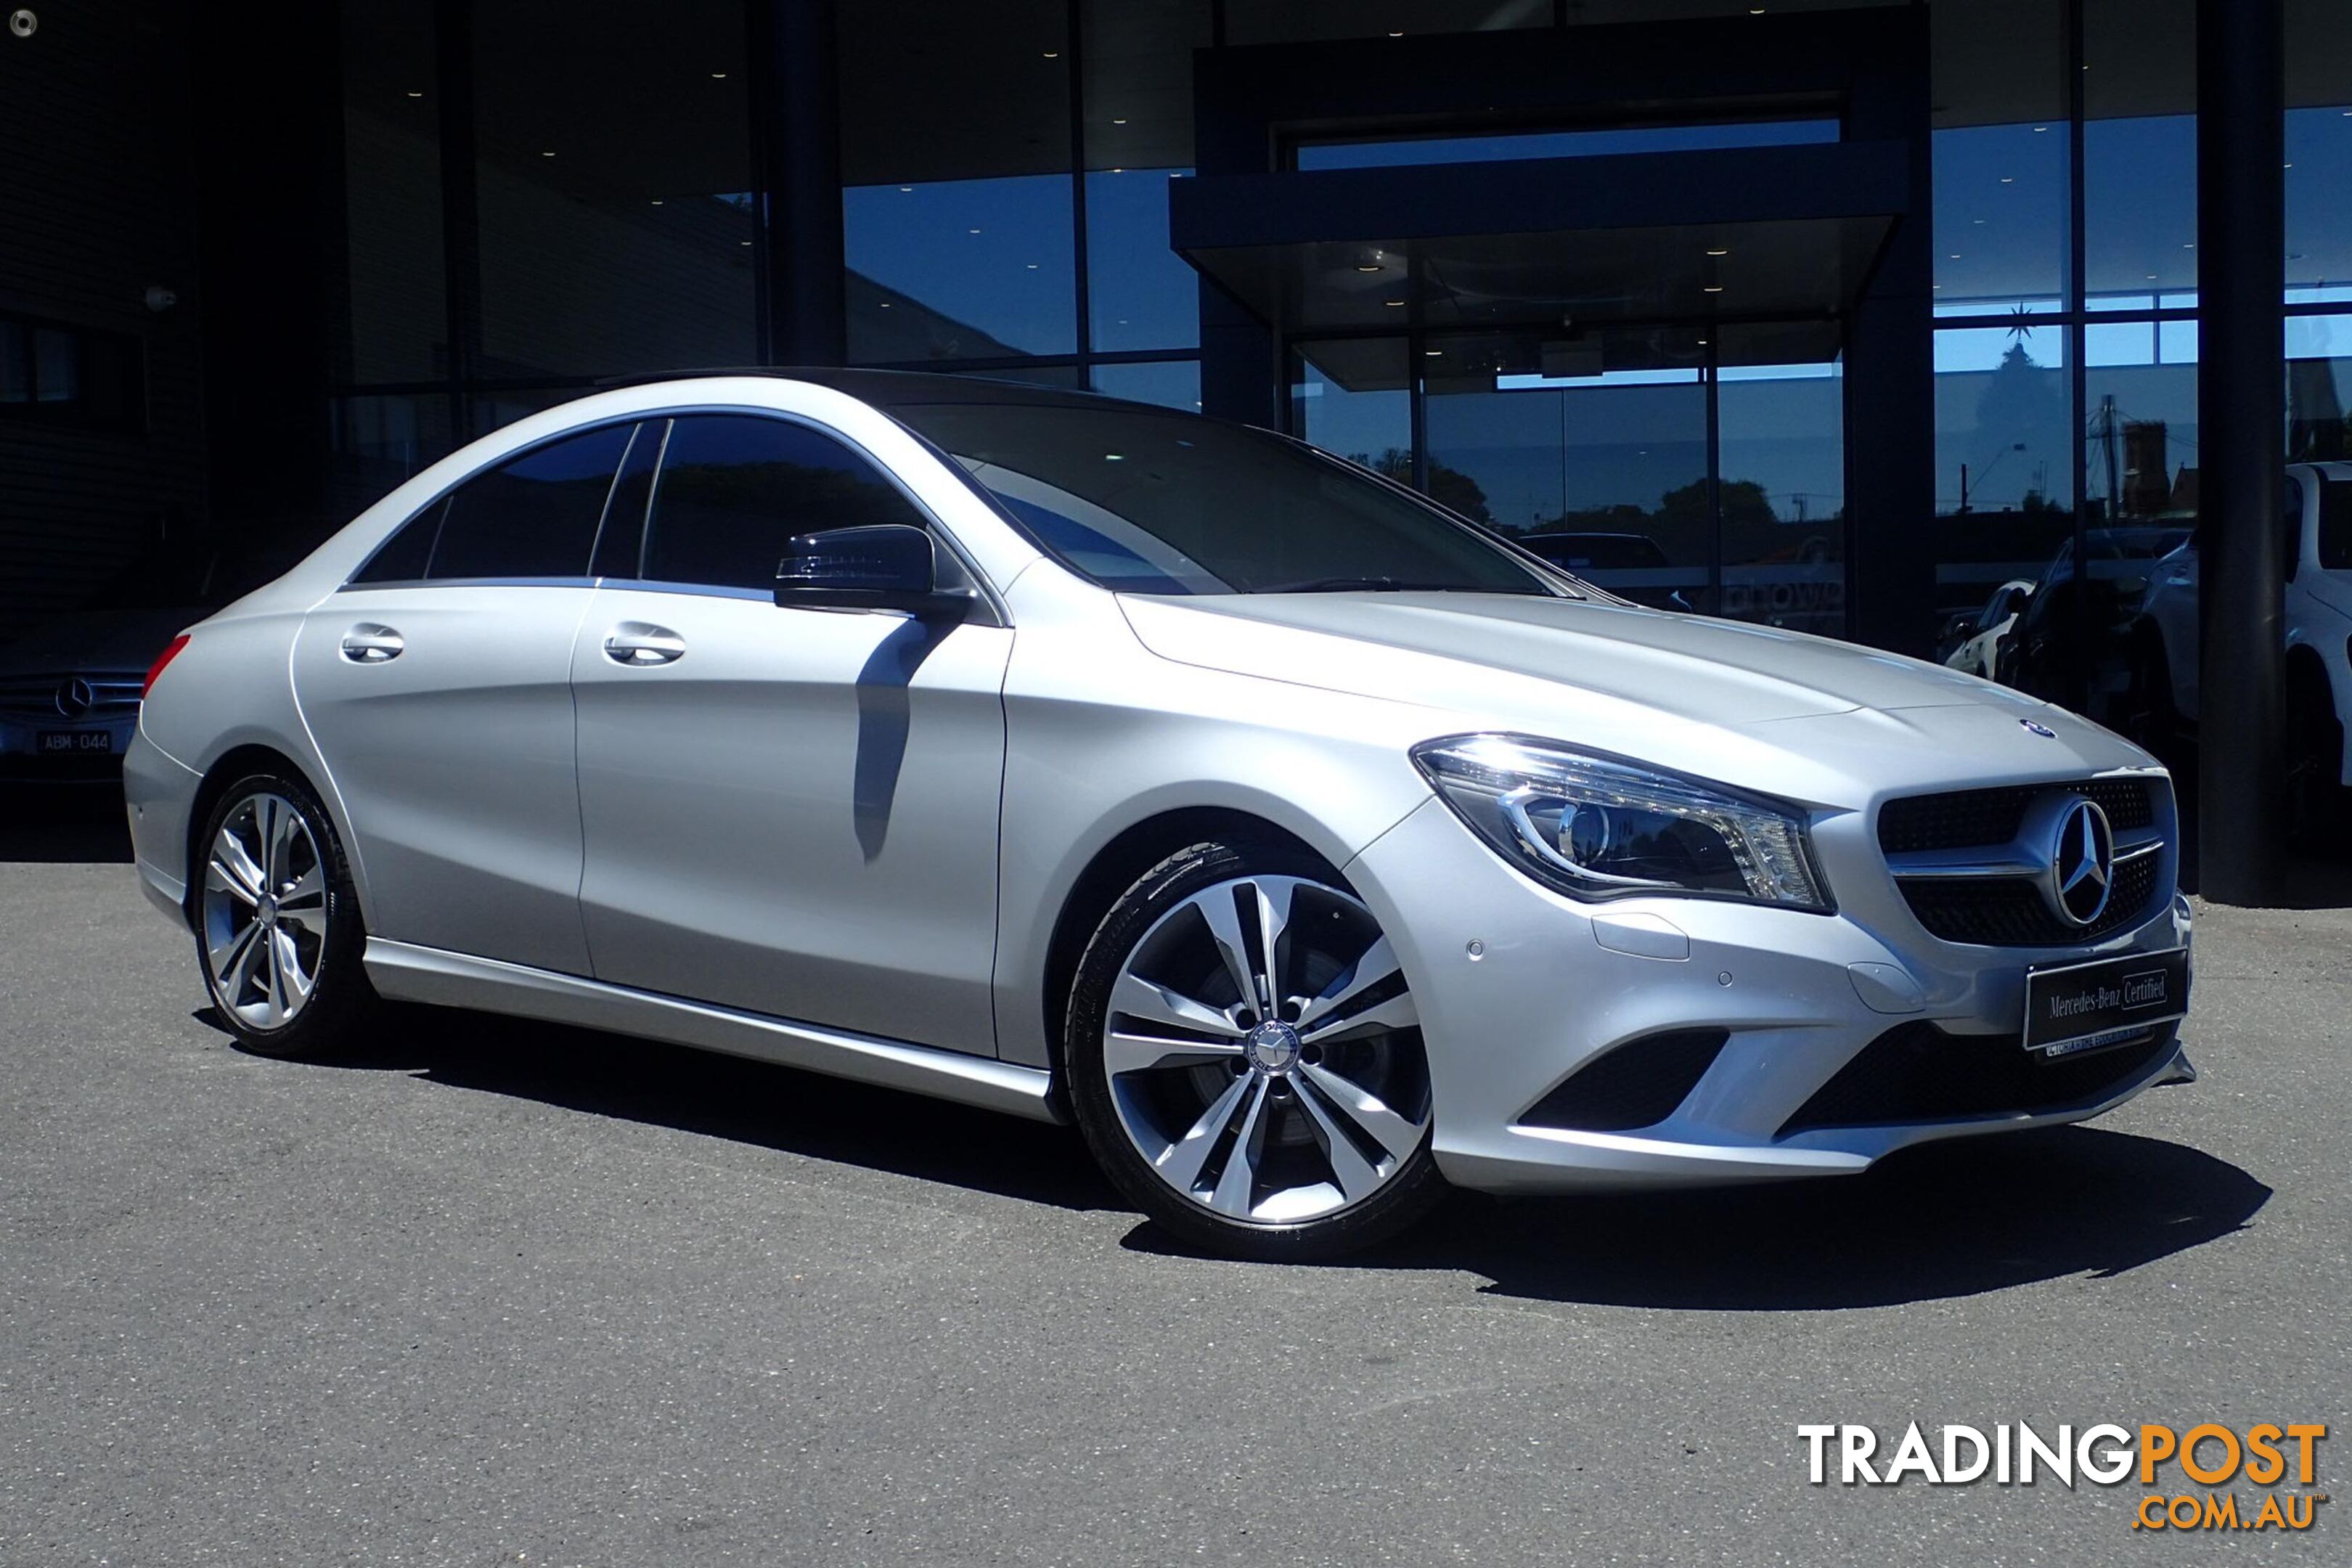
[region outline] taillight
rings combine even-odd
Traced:
[[[186,633],[174,637],[149,668],[142,685],[142,702],[164,669],[189,643],[190,637]]]

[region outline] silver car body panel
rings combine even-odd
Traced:
[[[821,1017],[844,1027],[993,1056],[991,994],[996,904],[998,801],[1004,758],[1003,676],[1014,633],[978,623],[930,629],[900,616],[779,607],[768,600],[620,586],[598,588],[570,658],[578,713],[579,823],[585,826],[585,878],[576,885],[597,978],[787,1017]],[[631,622],[675,633],[685,651],[669,663],[625,666],[606,655],[606,636]]]
[[[465,1007],[564,1023],[740,1056],[887,1087],[908,1089],[1047,1122],[1060,1120],[1050,1100],[1048,1074],[973,1055],[927,1047],[607,984],[598,981],[373,938],[363,958],[371,981],[381,994],[396,1000]]]
[[[573,973],[592,973],[578,906],[583,848],[570,671],[572,642],[594,594],[588,586],[439,584],[359,588],[332,595],[306,616],[292,654],[297,698],[365,854],[371,929],[379,935]],[[379,662],[352,658],[344,644],[368,629],[397,637],[402,651]]]
[[[2185,947],[2188,905],[2168,895],[2135,927],[2071,949],[1972,947],[1931,937],[1906,903],[1875,837],[1879,807],[1895,795],[2162,772],[2119,737],[2036,700],[1942,667],[1798,634],[1596,602],[1402,593],[1150,598],[1107,592],[1044,556],[950,463],[886,415],[839,391],[779,378],[744,376],[624,389],[536,415],[438,463],[376,504],[284,578],[206,622],[159,683],[124,769],[143,883],[166,908],[184,891],[187,816],[200,779],[235,745],[270,745],[317,784],[344,838],[373,936],[367,963],[388,994],[564,1018],[1042,1113],[1056,1005],[1046,982],[1072,894],[1108,846],[1173,813],[1236,812],[1293,836],[1340,869],[1394,942],[1421,1012],[1432,1074],[1437,1157],[1457,1182],[1509,1190],[1777,1177],[1853,1170],[1909,1142],[2089,1115],[2181,1068],[2174,1047],[2095,1107],[1779,1136],[1790,1110],[1874,1038],[1909,1018],[1965,1037],[2016,1034],[2027,964]],[[437,795],[421,768],[379,823],[383,735],[345,743],[371,706],[303,661],[394,595],[342,585],[390,531],[453,484],[529,445],[596,421],[711,407],[784,413],[835,430],[885,467],[954,542],[1001,612],[934,637],[891,615],[783,610],[757,598],[634,584],[489,590],[581,606],[533,614],[570,671],[579,838],[545,821],[473,855],[512,886],[482,894],[537,909],[538,947],[499,944],[404,879],[430,876],[429,846],[485,834],[474,795],[514,781],[492,736]],[[1672,896],[1585,903],[1541,888],[1485,847],[1433,794],[1409,757],[1423,740],[1485,730],[1546,737],[1776,795],[1804,810],[1834,914]],[[1661,1027],[1723,1027],[1729,1041],[1671,1120],[1633,1135],[1525,1127],[1515,1119],[1594,1055]],[[625,621],[674,632],[687,652],[654,668],[612,665],[602,638]],[[2179,826],[2160,788],[2160,886],[2174,884]],[[562,770],[534,752],[539,805],[558,816]],[[469,723],[496,724],[496,703],[470,698]]]

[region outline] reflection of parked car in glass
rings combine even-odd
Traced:
[[[1997,679],[2035,695],[2078,708],[2095,718],[2107,719],[2123,700],[2126,683],[2121,660],[2114,655],[2132,617],[2137,614],[2154,562],[2187,541],[2190,530],[2184,521],[2087,529],[2083,535],[2083,554],[2089,570],[2087,584],[2077,587],[2073,543],[2063,546],[2044,569],[2008,637],[1996,650]]]
[[[1604,587],[1622,597],[1655,608],[1687,610],[1692,606],[1680,590],[1678,575],[1657,541],[1639,533],[1580,532],[1532,532],[1512,541],[1536,555]]]
[[[1983,609],[1975,615],[1956,616],[1947,634],[1947,641],[1956,643],[1942,658],[1943,664],[1990,679],[1997,676],[1997,657],[2002,639],[2010,633],[2034,590],[2034,583],[2021,579],[2006,582],[1993,592]]]
[[[2347,757],[2346,734],[2352,721],[2352,462],[2291,466],[2284,482],[2282,526],[2285,532],[2284,616],[2290,778],[2299,822],[2321,827],[2344,813],[2339,791],[2352,784],[2352,760]],[[2126,727],[2159,744],[2188,737],[2199,717],[2199,542],[2192,536],[2161,562],[2129,634],[2130,697]]]
[[[0,647],[0,777],[38,780],[111,779],[135,725],[141,689],[149,667],[177,631],[283,570],[291,556],[252,567],[227,564],[213,552],[163,552],[140,563],[96,594],[83,609],[35,622]]]

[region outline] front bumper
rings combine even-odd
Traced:
[[[1734,902],[1671,898],[1582,904],[1539,887],[1503,864],[1433,797],[1344,868],[1397,949],[1416,998],[1432,1077],[1434,1156],[1450,1181],[1473,1189],[1528,1192],[1722,1184],[1858,1172],[1893,1150],[1930,1140],[2082,1120],[2113,1107],[2175,1071],[2181,1053],[2172,1032],[2132,1051],[2075,1060],[2058,1103],[2032,1096],[2018,1109],[1973,1101],[1968,1113],[1895,1119],[1871,1125],[1821,1125],[1815,1096],[1865,1050],[1897,1028],[1911,1032],[1887,1047],[1933,1052],[1946,1039],[2015,1077],[2018,1064],[1981,1053],[2017,1050],[2027,963],[2169,950],[2190,942],[2190,911],[2177,894],[2152,906],[2147,921],[2075,953],[1941,943],[1879,903],[1872,916],[1809,914]],[[1720,1030],[1723,1044],[1668,1116],[1628,1131],[1534,1124],[1538,1102],[1606,1052]]]

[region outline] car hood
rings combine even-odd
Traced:
[[[1717,725],[1748,725],[1839,712],[2000,703],[2038,710],[2043,705],[1943,666],[1778,628],[1628,606],[1521,595],[1390,593],[1123,598],[1129,622],[1147,648],[1180,662],[1445,708],[1483,709],[1498,695],[1497,677],[1541,682]]]
[[[88,671],[145,671],[175,634],[213,613],[198,605],[152,609],[78,612],[45,619],[31,625],[0,647],[0,673],[60,673]]]

